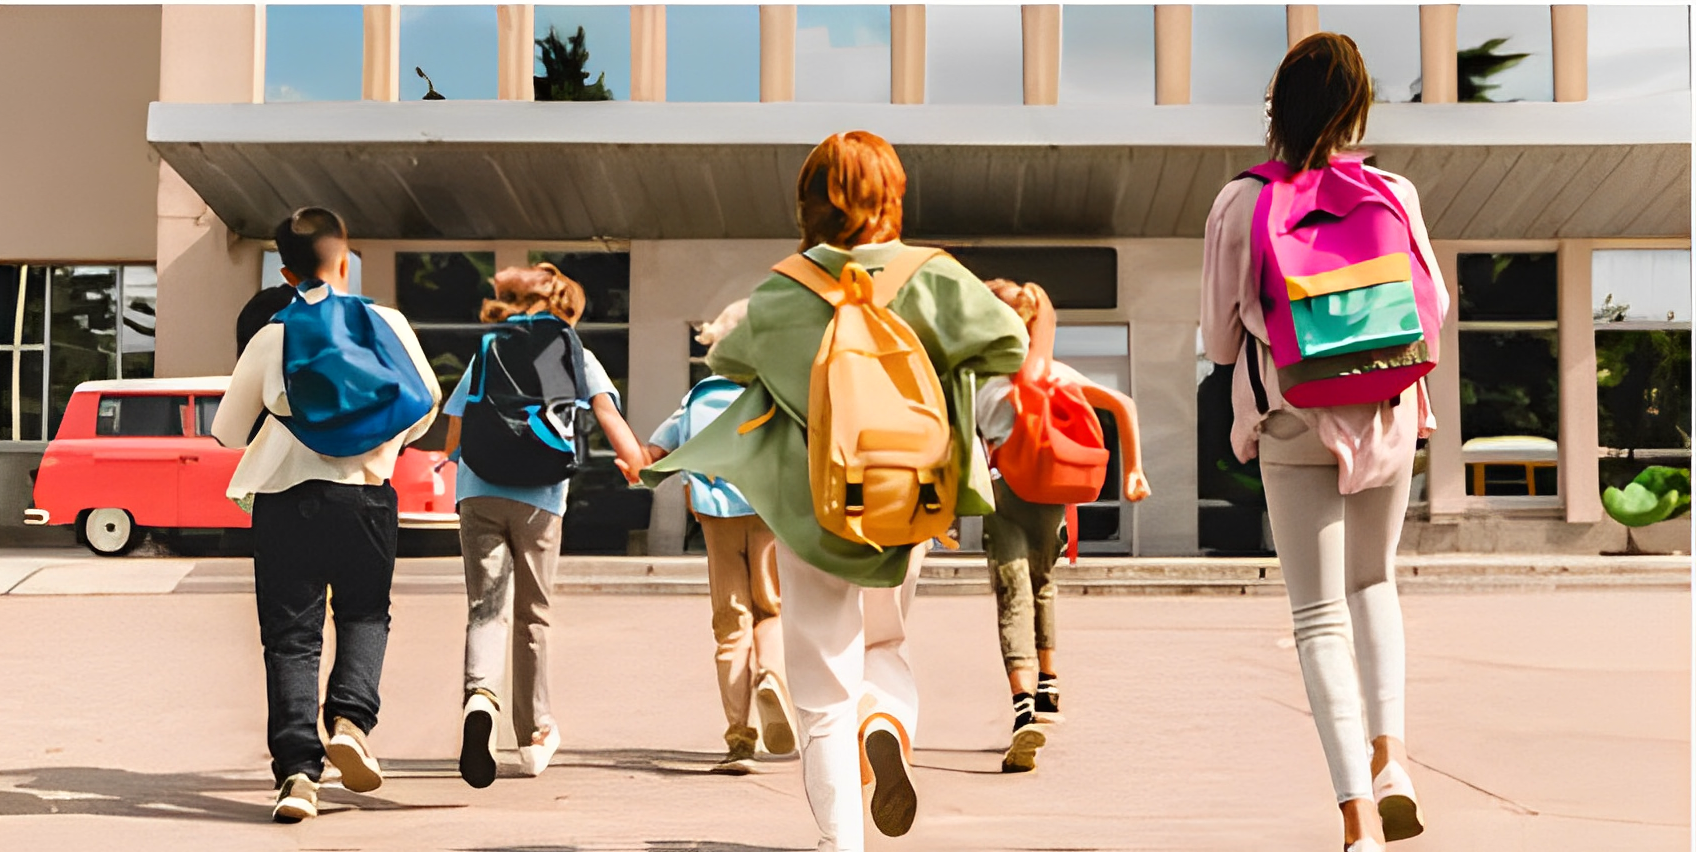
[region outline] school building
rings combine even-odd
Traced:
[[[1690,464],[1691,122],[1689,6],[346,6],[165,5],[108,7],[0,6],[0,539],[23,540],[31,474],[75,384],[91,379],[228,373],[236,312],[259,287],[280,283],[267,234],[293,208],[314,203],[341,211],[352,229],[362,293],[408,314],[446,387],[458,379],[481,331],[475,321],[485,279],[497,268],[548,259],[585,284],[591,300],[582,335],[617,380],[633,427],[645,438],[704,370],[692,325],[712,318],[795,247],[794,179],[809,148],[830,133],[864,127],[894,142],[907,168],[906,239],[947,247],[979,275],[1042,282],[1060,307],[1059,357],[1137,400],[1153,497],[1135,507],[1108,500],[1084,508],[1083,552],[1150,556],[1260,552],[1270,547],[1257,469],[1230,456],[1228,377],[1197,354],[1204,223],[1218,188],[1263,157],[1263,92],[1286,46],[1323,27],[1359,41],[1378,85],[1366,143],[1378,165],[1413,180],[1459,318],[1444,329],[1441,364],[1430,380],[1440,428],[1420,456],[1404,550],[1610,552],[1626,548],[1626,531],[1603,514],[1599,493],[1649,463]],[[605,456],[573,484],[571,551],[677,553],[692,545],[682,493],[627,491]],[[583,26],[589,76],[578,74],[567,46]],[[612,101],[556,101],[599,83]]]

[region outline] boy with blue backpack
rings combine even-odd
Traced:
[[[788,754],[796,748],[783,672],[784,666],[775,536],[735,487],[724,480],[689,474],[686,480],[691,507],[706,540],[719,689],[728,726],[724,736],[729,751],[714,771],[726,774],[746,774],[751,771],[757,743],[762,739],[771,754]],[[709,376],[691,388],[677,411],[656,429],[649,441],[648,457],[657,461],[700,433],[741,395],[743,387],[722,377]],[[728,334],[747,314],[746,298],[730,305],[697,335],[697,341],[708,347]],[[758,705],[761,731],[749,725],[751,705]]]
[[[304,207],[278,226],[275,236],[285,275],[295,287],[293,300],[251,339],[238,361],[211,430],[225,447],[247,447],[225,493],[244,506],[251,502],[256,600],[265,662],[269,708],[268,737],[278,795],[272,818],[293,823],[316,816],[318,785],[326,756],[340,771],[345,788],[369,793],[382,783],[381,770],[364,739],[377,722],[379,682],[390,624],[389,605],[398,529],[396,494],[388,481],[403,447],[422,436],[433,422],[440,391],[416,338],[401,313],[347,295],[348,249],[346,226],[334,212]],[[322,709],[330,737],[327,749],[320,741],[318,683],[327,590],[333,588],[336,655]]]
[[[512,651],[514,684],[511,718],[520,747],[520,770],[533,778],[545,770],[560,745],[560,733],[551,712],[547,652],[551,592],[558,561],[569,480],[579,465],[578,410],[591,409],[629,478],[645,462],[639,442],[618,411],[618,394],[606,371],[573,331],[587,304],[583,288],[549,263],[526,269],[508,268],[493,278],[496,299],[484,301],[482,320],[493,325],[443,410],[450,417],[446,449],[460,461],[455,489],[468,600],[460,776],[474,788],[488,787],[496,777],[495,726],[508,644]]]

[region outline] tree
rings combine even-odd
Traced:
[[[592,83],[588,83],[589,72],[584,70],[589,58],[584,28],[579,26],[575,34],[565,42],[560,41],[556,28],[550,26],[547,36],[536,40],[545,74],[534,78],[534,95],[536,101],[605,101],[614,99],[604,83],[604,71]]]
[[[1487,81],[1498,74],[1519,64],[1532,54],[1527,53],[1511,54],[1498,54],[1494,52],[1508,41],[1505,37],[1488,40],[1479,46],[1458,52],[1456,56],[1457,72],[1457,101],[1462,102],[1492,102],[1487,93],[1500,87]],[[1421,102],[1422,92],[1414,95],[1412,102]]]

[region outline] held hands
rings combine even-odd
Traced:
[[[1139,469],[1126,472],[1124,483],[1124,491],[1125,499],[1130,502],[1138,502],[1150,496],[1151,490],[1145,475]]]
[[[615,464],[631,486],[640,485],[640,472],[669,453],[655,445],[648,445],[635,461],[635,465],[623,458],[615,458]]]

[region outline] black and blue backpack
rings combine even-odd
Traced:
[[[548,313],[513,316],[483,336],[467,396],[461,435],[461,460],[480,478],[497,485],[540,486],[556,484],[570,478],[577,470],[578,413],[588,405],[582,343],[570,325]]]
[[[283,370],[285,390],[291,413],[287,416],[275,415],[303,445],[324,456],[357,457],[390,441],[423,419],[435,407],[426,376],[421,375],[413,359],[389,323],[376,313],[369,300],[332,291],[316,304],[306,300],[305,292],[325,285],[320,281],[301,282],[291,303],[273,316],[284,327]]]

